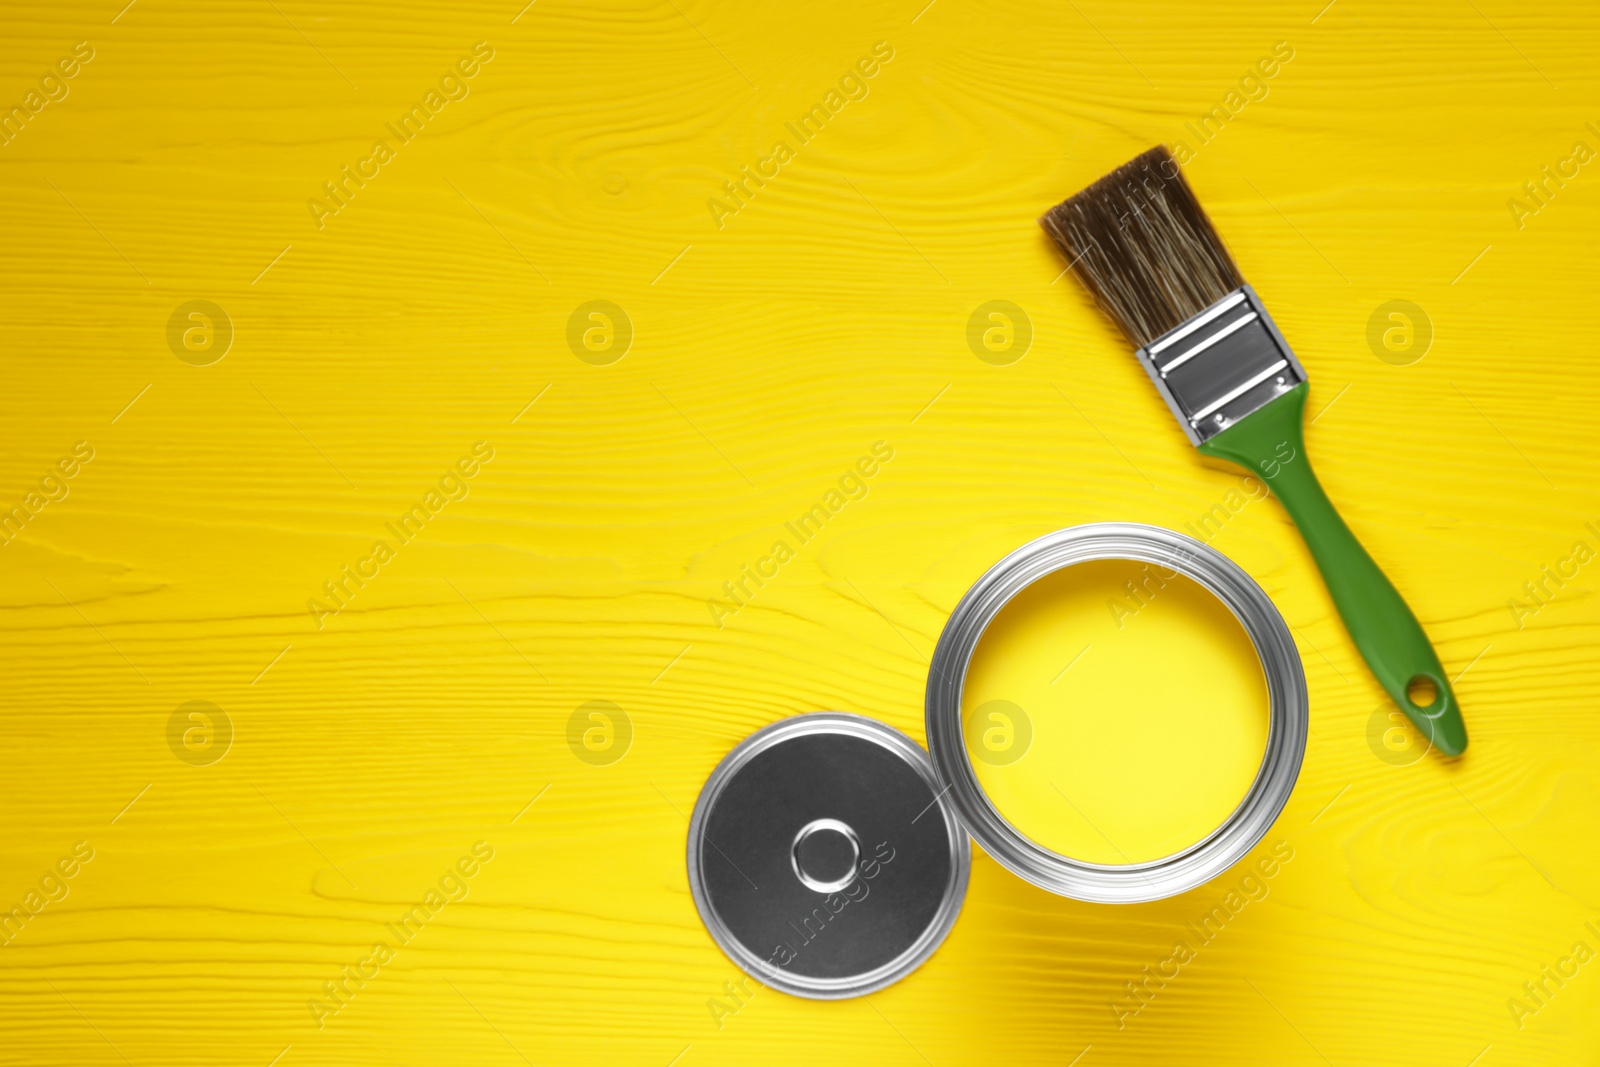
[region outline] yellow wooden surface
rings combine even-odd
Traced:
[[[0,507],[38,507],[0,551],[5,753],[0,785],[0,904],[29,910],[0,953],[0,1062],[97,1064],[958,1063],[1589,1064],[1600,1050],[1600,967],[1572,947],[1600,950],[1597,610],[1596,352],[1600,14],[1582,3],[998,3],[489,3],[102,0],[3,8],[0,103],[25,109],[0,158]],[[872,714],[920,738],[925,661],[948,612],[977,574],[1024,539],[1076,522],[1125,518],[1184,528],[1240,485],[1188,447],[1122,342],[1075,289],[1034,217],[1153,142],[1182,143],[1191,180],[1312,375],[1310,449],[1332,497],[1414,606],[1458,681],[1473,746],[1456,764],[1384,748],[1385,708],[1278,505],[1249,499],[1211,539],[1266,587],[1294,628],[1310,678],[1312,735],[1295,795],[1256,855],[1291,854],[1258,884],[1244,867],[1178,899],[1117,909],[1054,898],[977,855],[965,908],[946,945],[911,978],[862,1002],[815,1003],[764,990],[716,1022],[709,1004],[737,974],[698,922],[683,869],[686,816],[708,771],[740,737],[785,715],[826,707]],[[881,440],[893,457],[734,615],[707,606]],[[967,317],[990,299],[1023,307],[1034,335],[1023,359],[997,366],[968,348]],[[634,336],[620,362],[582,361],[567,344],[568,317],[594,299],[625,308]],[[196,367],[168,345],[168,318],[194,299],[221,306],[235,334],[221,361]],[[632,725],[623,759],[585,763],[568,744],[569,720],[591,700],[617,705]],[[1420,362],[1368,345],[1369,318],[1392,299],[1424,308],[1434,336]],[[176,735],[168,722],[192,700],[220,707],[234,735],[224,758]],[[880,43],[880,60],[807,144],[786,131]],[[474,472],[408,544],[387,531],[464,458]],[[443,883],[452,899],[387,960],[372,946]],[[461,62],[471,71],[409,142],[388,131]],[[1194,956],[1119,1030],[1125,983],[1171,968],[1179,940]],[[336,615],[307,608],[346,565],[378,570]],[[711,201],[781,141],[790,151],[746,203]],[[306,205],[349,166],[370,174],[336,214]],[[307,1006],[350,969],[378,966],[335,1015]],[[1241,908],[1208,945],[1185,931],[1242,885]],[[1187,126],[1219,106],[1230,118],[1203,144]]]

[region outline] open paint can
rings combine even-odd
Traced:
[[[972,838],[1005,867],[1039,887],[1081,900],[1116,904],[1153,900],[1196,888],[1244,858],[1268,830],[1290,796],[1306,746],[1308,700],[1304,674],[1286,623],[1261,588],[1223,554],[1184,534],[1140,524],[1100,523],[1059,531],[1026,544],[991,568],[958,603],[934,651],[926,694],[927,753],[902,732],[859,715],[823,711],[785,719],[757,731],[729,752],[706,781],[691,817],[687,847],[690,891],[707,930],[732,961],[765,984],[805,998],[833,999],[867,994],[902,978],[930,956],[951,929],[965,896]]]
[[[1133,523],[1097,523],[1061,530],[1028,543],[994,565],[965,595],[949,618],[932,658],[926,695],[926,729],[931,761],[961,822],[987,853],[1020,877],[1060,895],[1093,902],[1130,903],[1165,898],[1197,887],[1235,865],[1262,839],[1286,803],[1301,767],[1308,727],[1308,696],[1303,670],[1287,625],[1264,591],[1237,565],[1207,544],[1171,530]]]

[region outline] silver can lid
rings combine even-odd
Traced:
[[[761,729],[734,748],[707,779],[691,819],[687,849],[690,889],[701,917],[714,940],[739,967],[767,985],[803,997],[834,1000],[874,992],[909,974],[938,948],[960,912],[970,871],[970,843],[939,787],[927,753],[904,733],[862,716],[832,711],[794,716]]]

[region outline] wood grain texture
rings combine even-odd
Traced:
[[[1599,13],[1579,3],[1065,4],[533,3],[220,3],[109,0],[0,13],[0,104],[19,103],[78,41],[95,55],[0,151],[1,510],[20,505],[79,440],[95,455],[0,552],[0,672],[8,743],[0,786],[0,906],[16,907],[80,840],[95,854],[0,950],[0,1064],[959,1063],[1590,1064],[1600,1050],[1600,964],[1585,965],[1519,1026],[1507,1003],[1600,927],[1598,573],[1591,562],[1521,620],[1507,604],[1600,526],[1595,343],[1600,174],[1590,162],[1519,225],[1506,203],[1583,141],[1600,151]],[[783,716],[827,707],[875,715],[920,739],[926,660],[947,614],[977,574],[1024,539],[1077,522],[1121,518],[1184,528],[1239,482],[1189,449],[1122,342],[1074,288],[1034,218],[1152,142],[1176,143],[1282,40],[1295,55],[1186,167],[1191,181],[1313,378],[1309,448],[1332,498],[1413,605],[1458,683],[1473,745],[1462,761],[1383,762],[1368,741],[1383,705],[1291,524],[1272,501],[1250,503],[1212,541],[1266,587],[1293,627],[1311,685],[1312,736],[1298,787],[1273,834],[1295,859],[1123,1029],[1111,1007],[1243,874],[1159,903],[1111,909],[1051,897],[977,856],[966,906],[949,940],[916,975],[864,1002],[812,1003],[765,990],[718,1026],[707,1004],[737,972],[699,925],[683,871],[686,816],[707,773],[740,737]],[[895,457],[743,610],[717,627],[706,604],[879,439]],[[495,457],[321,629],[307,605],[480,440]],[[894,59],[720,229],[708,204],[882,40]],[[481,840],[495,858],[322,1027],[308,1006]],[[483,40],[495,56],[320,229],[307,205]],[[625,307],[636,336],[620,362],[593,367],[567,348],[568,315],[595,298]],[[991,298],[1024,307],[1035,339],[1020,362],[992,367],[967,348],[967,316]],[[195,298],[224,307],[236,337],[215,365],[189,366],[168,349],[168,316]],[[1368,348],[1368,319],[1394,298],[1425,308],[1435,339],[1421,362],[1393,366]],[[634,727],[625,758],[594,767],[568,749],[568,717],[592,699],[617,703]],[[192,767],[168,746],[169,717],[193,699],[221,706],[235,734],[223,760]]]

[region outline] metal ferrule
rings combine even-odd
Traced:
[[[1189,320],[1136,351],[1137,356],[1193,445],[1197,446],[1307,379],[1307,375],[1252,288],[1245,284]]]

